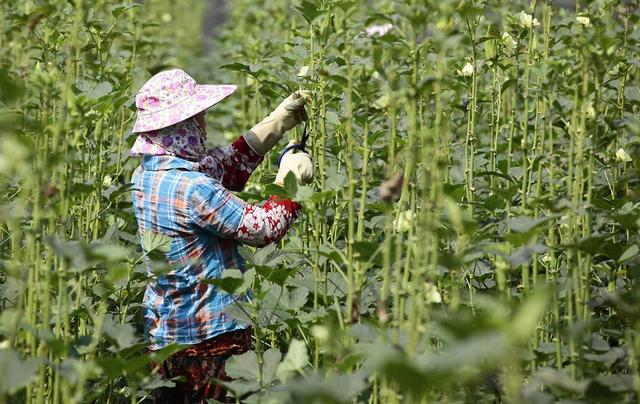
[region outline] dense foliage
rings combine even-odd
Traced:
[[[249,263],[246,272],[230,271],[214,283],[229,294],[253,288],[253,302],[235,306],[228,314],[254,324],[256,349],[228,361],[229,391],[246,403],[493,401],[546,403],[561,399],[595,402],[638,401],[640,393],[640,243],[640,143],[640,11],[638,1],[579,1],[575,9],[556,8],[549,0],[529,2],[459,0],[438,2],[329,0],[269,1],[232,0],[226,9],[227,21],[217,29],[213,53],[202,52],[203,1],[120,3],[104,0],[30,0],[0,3],[0,196],[0,402],[140,402],[165,382],[152,373],[150,365],[181,348],[171,346],[148,357],[142,337],[140,307],[148,276],[130,203],[130,174],[139,161],[128,156],[135,92],[154,72],[179,65],[201,82],[240,84],[239,93],[209,111],[209,133],[214,142],[225,143],[247,130],[292,91],[301,88],[313,91],[308,128],[318,176],[312,186],[273,188],[275,155],[264,162],[241,197],[257,203],[273,191],[297,198],[305,208],[300,221],[280,245],[242,251]],[[163,237],[142,240],[155,267],[162,270]]]

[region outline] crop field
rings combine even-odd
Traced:
[[[282,242],[259,249],[243,247],[247,271],[230,270],[214,281],[221,293],[253,292],[251,302],[233,304],[226,314],[253,325],[254,349],[227,362],[228,390],[238,403],[468,403],[639,402],[640,394],[640,3],[636,0],[581,0],[563,7],[551,1],[446,0],[430,2],[413,0],[234,0],[212,6],[203,0],[119,2],[112,0],[4,0],[0,8],[0,403],[150,403],[153,390],[173,383],[158,376],[151,367],[183,347],[172,345],[148,355],[142,329],[142,299],[148,280],[146,260],[161,273],[165,240],[154,236],[140,241],[131,201],[131,175],[141,159],[129,156],[135,108],[133,97],[143,83],[159,71],[180,66],[200,83],[238,84],[238,92],[207,112],[209,144],[225,145],[249,129],[295,89],[311,90],[308,148],[317,170],[313,184],[300,186],[287,182],[279,192],[302,203],[302,215]],[[284,142],[264,160],[239,197],[253,203],[264,201],[274,190],[275,162]],[[220,14],[211,37],[207,18]],[[303,125],[285,135],[300,140]]]

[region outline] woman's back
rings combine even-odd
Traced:
[[[197,164],[175,156],[147,156],[133,175],[133,206],[138,223],[141,240],[145,240],[147,232],[170,238],[170,244],[165,256],[170,272],[155,275],[150,265],[148,274],[154,278],[149,282],[145,295],[145,328],[153,343],[152,348],[158,349],[170,342],[189,344],[226,332],[241,328],[236,323],[225,318],[221,309],[233,303],[233,297],[223,293],[218,293],[214,286],[206,284],[201,280],[218,278],[225,269],[242,269],[245,263],[237,250],[237,242],[230,238],[237,231],[246,203],[227,192],[218,181],[202,173],[195,171]]]

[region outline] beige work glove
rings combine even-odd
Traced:
[[[281,159],[279,168],[274,183],[283,187],[285,178],[289,171],[293,173],[299,185],[310,183],[313,179],[314,169],[310,156],[308,153],[292,149],[284,154]],[[293,141],[289,143],[291,145],[295,143]]]
[[[293,93],[278,105],[278,107],[268,116],[244,135],[244,139],[252,150],[258,154],[263,155],[273,148],[287,131],[308,118],[304,105],[310,99],[310,92],[301,90]]]

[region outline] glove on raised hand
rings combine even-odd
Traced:
[[[289,172],[293,173],[297,181],[298,185],[307,184],[313,180],[314,168],[309,153],[304,152],[293,149],[287,152],[282,156],[279,169],[276,176],[274,183],[281,186],[284,184],[284,179]],[[296,143],[290,141],[290,145]]]
[[[268,116],[244,135],[245,140],[251,149],[258,154],[263,155],[273,148],[287,131],[308,118],[304,105],[310,97],[309,91],[300,90],[293,93],[278,105],[278,107]]]

